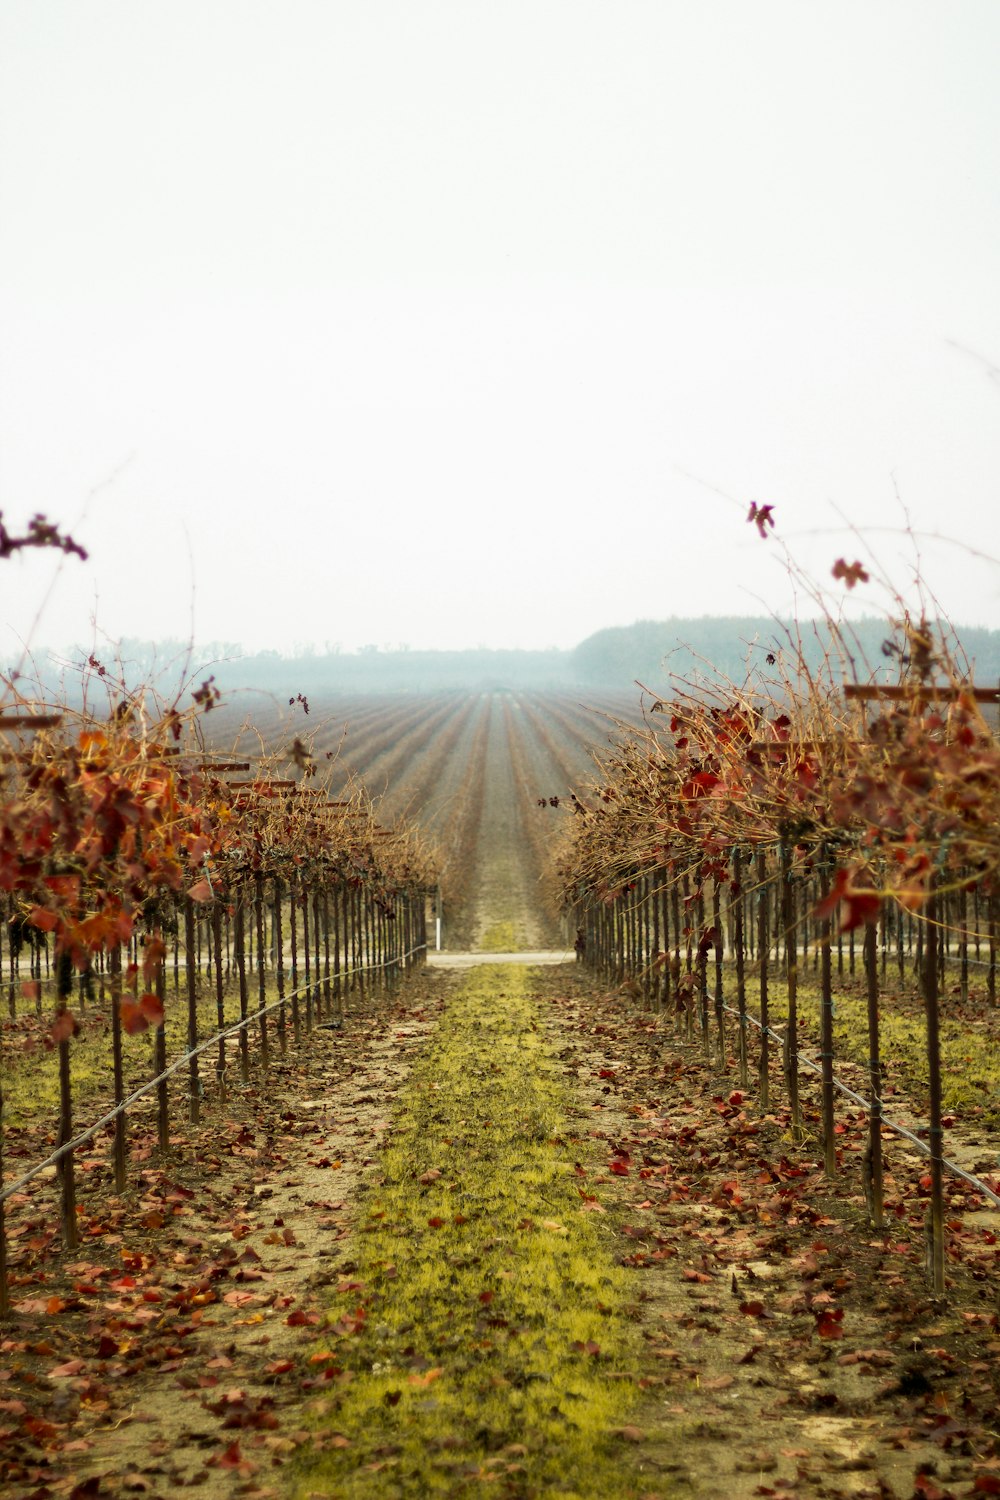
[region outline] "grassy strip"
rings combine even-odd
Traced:
[[[940,1022],[944,1109],[966,1120],[975,1119],[988,1126],[1000,1126],[1000,1047],[991,1037],[970,1029],[960,1021],[943,1018]],[[889,1083],[902,1088],[917,1108],[926,1108],[928,1077],[925,1024],[922,1014],[895,1009],[886,1001],[880,1011],[881,1050]],[[834,1004],[834,1030],[835,1056],[868,1068],[867,1001],[838,992]],[[805,1019],[814,1040],[819,1035],[820,989],[800,979],[798,993],[800,1019]],[[771,1016],[778,1025],[787,1019],[787,996],[783,985],[771,983]]]
[[[301,1475],[296,1496],[383,1497],[461,1494],[489,1481],[496,1496],[628,1497],[641,1492],[630,1480],[620,1436],[634,1393],[623,1375],[633,1345],[625,1311],[626,1275],[613,1264],[601,1215],[587,1210],[562,1141],[561,1091],[537,1030],[529,973],[513,966],[475,968],[443,1018],[439,1039],[414,1072],[380,1163],[382,1176],[357,1237],[357,1282],[343,1288],[319,1353],[330,1373],[330,1395],[319,1402],[325,1431]]]
[[[5,1101],[4,1119],[8,1128],[29,1127],[47,1114],[56,1123],[59,1105],[58,1051],[46,1047],[44,1039],[54,1012],[54,1000],[49,996],[44,1020],[31,1015],[22,1018],[23,1035],[12,1026],[0,1045]],[[113,1097],[113,1074],[110,995],[89,1002],[85,1012],[74,993],[68,1006],[81,1024],[81,1031],[71,1044],[71,1072],[74,1098],[82,1108],[84,1101],[97,1100],[110,1107]],[[127,1093],[154,1076],[154,1031],[122,1037]],[[166,1054],[169,1063],[187,1051],[187,995],[168,990],[165,1003]],[[218,1030],[217,1001],[205,982],[198,1000],[198,1029],[201,1040],[210,1037]],[[230,990],[224,998],[226,1026],[234,1025],[240,1018],[238,994]],[[211,1049],[201,1055],[200,1066],[206,1089],[215,1075],[216,1053]],[[239,1070],[239,1033],[226,1039],[227,1065],[230,1070]],[[267,1016],[271,1045],[277,1049],[277,1010]],[[259,1045],[259,1024],[255,1019],[248,1031],[252,1053]],[[252,1016],[257,1011],[259,1000],[255,977],[249,1009]],[[286,1030],[291,1037],[291,1001],[287,1004]],[[277,999],[277,992],[269,986],[265,1004]],[[305,1002],[300,996],[300,1010],[304,1024]]]
[[[511,953],[518,950],[519,944],[514,922],[509,920],[492,923],[482,937],[480,944],[481,951],[485,953]]]

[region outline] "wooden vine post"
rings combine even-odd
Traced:
[[[938,901],[932,890],[925,907],[926,923],[925,958],[923,976],[929,1085],[929,1115],[928,1142],[930,1153],[930,1200],[928,1222],[928,1243],[929,1277],[933,1294],[942,1297],[945,1291],[944,1266],[943,1136],[942,1119],[942,1087],[940,1050],[938,954],[940,939],[938,924]]]
[[[57,1141],[59,1148],[66,1147],[73,1137],[73,1127],[70,1052],[70,1022],[66,1003],[72,992],[72,969],[68,954],[60,954],[57,960],[57,1025],[59,1029],[58,1052],[60,1107],[59,1127]],[[76,1207],[74,1152],[67,1149],[59,1159],[58,1169],[60,1183],[61,1227],[62,1239],[65,1249],[76,1249],[79,1243]]]
[[[161,1153],[166,1153],[169,1148],[169,1109],[168,1088],[166,1080],[161,1077],[157,1087],[158,1146]],[[155,1028],[154,1041],[154,1057],[153,1064],[154,1076],[162,1075],[166,1068],[166,1049],[165,1022],[161,1021]],[[157,966],[155,991],[162,1007],[165,1007],[166,978],[164,964]]]
[[[742,859],[740,849],[736,848],[733,854],[733,869],[732,884],[734,907],[734,941],[736,970],[737,1004],[739,1016],[738,1057],[740,1084],[743,1089],[748,1088],[748,1053],[745,967],[744,902],[742,884]]]
[[[303,926],[303,962],[306,1009],[306,1032],[311,1032],[313,1025],[314,999],[311,974],[310,935],[309,915],[310,907],[310,896],[308,884],[304,879],[302,890],[301,899]]]
[[[780,889],[781,917],[784,933],[787,992],[787,1021],[783,1051],[783,1064],[791,1114],[792,1139],[799,1141],[803,1138],[799,1093],[798,1022],[797,1002],[798,980],[797,935],[795,919],[795,896],[791,866],[791,847],[783,840],[780,852]]]
[[[299,997],[298,939],[297,926],[299,892],[297,871],[293,870],[290,877],[289,897],[290,945],[291,979],[291,1001],[293,1036],[296,1047],[301,1043],[301,1027]]]
[[[696,919],[698,935],[697,962],[697,984],[699,1019],[703,1051],[706,1058],[711,1058],[711,1047],[709,1017],[708,971],[708,955],[710,944],[710,939],[705,922],[704,892],[699,878],[696,900]]]
[[[765,851],[759,848],[756,857],[756,873],[758,892],[758,929],[759,1001],[761,1025],[761,1036],[759,1066],[759,1091],[761,1113],[766,1114],[770,1107],[769,1084],[769,1013],[768,964],[770,943],[768,917],[768,890]]]
[[[820,1051],[822,1089],[822,1124],[825,1173],[832,1179],[836,1174],[837,1166],[834,1109],[832,957],[832,923],[830,915],[826,915],[821,922],[820,937],[820,966],[821,982],[820,1025],[821,1034]],[[829,896],[830,882],[826,851],[820,850],[820,891],[822,902]]]
[[[117,941],[110,950],[109,965],[111,1004],[114,1104],[119,1110],[125,1097],[124,1084],[121,1009],[122,988],[121,983],[121,950]],[[126,1184],[126,1136],[127,1128],[124,1110],[120,1110],[113,1122],[113,1168],[116,1193],[124,1192]]]
[[[884,1216],[882,1149],[882,1085],[880,1047],[879,984],[876,926],[869,922],[865,927],[864,950],[864,964],[866,980],[869,1051],[869,1083],[871,1098],[871,1107],[869,1119],[869,1139],[862,1165],[863,1180],[871,1223],[877,1229],[882,1229]]]
[[[246,904],[245,886],[241,883],[236,892],[233,926],[233,938],[239,995],[241,1025],[239,1034],[240,1040],[241,1078],[245,1085],[250,1079],[249,1053],[249,993],[246,966],[246,934],[245,930]]]
[[[225,1073],[226,1068],[225,1011],[224,976],[222,957],[222,903],[217,899],[212,903],[211,926],[216,997],[216,1016],[219,1035],[216,1068],[219,1098],[224,1098],[226,1091]]]
[[[279,1001],[277,1029],[279,1041],[279,1051],[283,1060],[287,1055],[287,1032],[285,998],[285,976],[284,965],[282,899],[282,885],[279,877],[274,876],[272,881],[274,920],[274,957],[277,992]]]
[[[723,962],[724,957],[720,891],[718,878],[713,878],[713,915],[715,980],[714,985],[714,1004],[716,1021],[718,1052],[718,1064],[721,1070],[726,1068],[726,1043],[724,1013]]]
[[[200,1120],[200,1101],[201,1087],[197,1052],[198,1032],[197,1000],[198,994],[198,970],[196,954],[194,904],[190,896],[186,896],[184,904],[186,981],[187,987],[188,1011],[187,1038],[188,1048],[189,1098],[189,1120],[196,1125]]]
[[[266,1072],[269,1065],[268,1029],[266,1011],[265,927],[264,914],[264,877],[259,871],[255,874],[254,905],[258,975],[258,1020],[261,1048],[261,1065]]]

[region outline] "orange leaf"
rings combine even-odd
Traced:
[[[73,1014],[67,1010],[62,1010],[55,1017],[50,1028],[49,1036],[52,1043],[62,1043],[77,1035],[80,1028]]]
[[[166,956],[166,945],[161,936],[155,935],[147,939],[143,952],[142,971],[144,984],[149,985]]]
[[[139,1007],[148,1024],[152,1026],[158,1026],[163,1024],[165,1014],[163,1005],[160,999],[153,993],[144,993],[139,1000]]]
[[[203,877],[188,889],[187,894],[192,901],[199,902],[208,902],[213,899],[214,894],[207,878]]]
[[[128,1035],[135,1035],[143,1032],[149,1028],[149,1022],[142,1012],[141,1005],[129,999],[122,999],[120,1003],[120,1015],[122,1027]]]

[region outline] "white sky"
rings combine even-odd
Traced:
[[[52,566],[41,556],[1,564],[0,655],[9,656],[17,633],[39,644],[90,643],[93,615],[103,635],[186,636],[289,649],[297,643],[569,646],[600,626],[646,617],[785,609],[791,593],[775,547],[743,522],[749,500],[769,501],[797,556],[824,581],[835,557],[872,547],[899,589],[906,589],[914,557],[899,528],[941,533],[1000,558],[1000,305],[1000,7],[995,0],[839,0],[488,0],[4,0],[0,12],[0,504],[10,524],[42,509],[90,547],[88,564],[67,560],[39,624],[32,624]],[[928,584],[956,622],[1000,626],[1000,565],[925,540],[919,547]]]

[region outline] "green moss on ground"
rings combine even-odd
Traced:
[[[634,1397],[624,1373],[635,1344],[626,1315],[626,1274],[614,1264],[604,1219],[584,1206],[572,1160],[560,1139],[563,1097],[537,1028],[529,971],[509,965],[474,969],[442,1020],[438,1041],[422,1059],[406,1088],[356,1240],[356,1268],[340,1294],[317,1354],[333,1375],[319,1404],[322,1447],[301,1465],[296,1496],[383,1497],[474,1494],[484,1482],[496,1496],[629,1497],[645,1488],[631,1481],[621,1431]]]
[[[514,921],[507,920],[493,923],[488,927],[483,936],[480,945],[480,950],[485,953],[511,953],[517,951],[520,947]]]
[[[1000,1045],[997,1040],[957,1020],[942,1017],[940,1027],[944,1110],[960,1117],[974,1118],[989,1126],[1000,1126]],[[920,1013],[895,1008],[885,997],[880,1008],[880,1048],[888,1082],[902,1089],[918,1109],[926,1106],[928,1083],[925,1021]],[[835,1057],[845,1058],[867,1069],[869,1056],[866,999],[841,992],[834,997],[834,1031]],[[814,1039],[819,1035],[820,991],[813,983],[799,980],[798,1011]],[[783,985],[772,985],[770,1015],[781,1025],[787,1017],[787,996]]]
[[[12,1027],[0,1050],[4,1095],[4,1121],[8,1128],[29,1127],[48,1117],[55,1127],[59,1109],[59,1081],[58,1050],[46,1047],[44,1037],[54,1014],[54,995],[46,993],[44,1019],[28,1016],[29,1030],[22,1037]],[[113,1077],[110,997],[92,999],[84,1011],[75,992],[68,1005],[82,1026],[71,1047],[71,1076],[75,1109],[93,1101],[110,1107],[113,1097]],[[154,1030],[122,1038],[127,1093],[154,1077]],[[169,1063],[187,1051],[188,1006],[186,992],[174,990],[169,985],[165,1002],[166,1055]],[[198,1033],[203,1040],[218,1030],[216,997],[206,980],[198,997]],[[213,1047],[200,1055],[200,1068],[206,1089],[214,1086],[217,1052]],[[227,1069],[233,1077],[239,1072],[239,1033],[226,1040]],[[239,996],[230,988],[224,999],[227,1027],[239,1021]],[[277,1010],[267,1016],[269,1045],[276,1053],[279,1047]],[[248,1029],[251,1051],[259,1050],[259,1022],[253,1021]],[[255,976],[249,1007],[251,1015],[257,1010],[259,999]],[[292,1037],[291,1002],[287,1003],[286,1026],[289,1045]],[[178,1086],[187,1089],[187,1072],[181,1071]],[[265,1003],[270,1004],[278,994],[269,986]],[[305,1001],[300,997],[301,1022],[305,1025]],[[78,1124],[87,1121],[78,1115]]]

